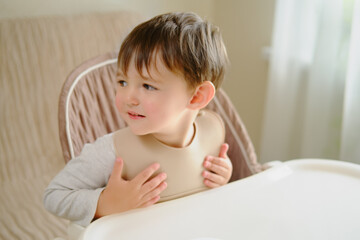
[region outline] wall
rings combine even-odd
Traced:
[[[55,15],[74,14],[98,11],[104,12],[125,9],[139,12],[148,18],[160,13],[171,11],[193,11],[212,22],[220,27],[226,44],[231,64],[224,86],[246,125],[256,149],[260,149],[261,130],[267,81],[268,62],[262,57],[262,50],[264,46],[269,46],[271,42],[271,37],[275,0],[175,0],[104,0],[100,1],[96,0],[34,0],[30,1],[24,0],[0,0],[0,18],[28,17],[46,15]]]
[[[100,0],[75,0],[77,1],[69,0],[33,0],[29,1],[25,0],[0,0],[0,17],[17,17],[30,16],[53,15],[74,14],[98,11],[102,12],[119,10],[123,9],[130,10],[142,13],[145,17],[151,17],[157,14],[172,11],[193,11],[204,17],[212,18],[213,8],[215,0],[169,0]]]
[[[227,76],[227,80],[224,84],[225,89],[231,98],[247,128],[256,150],[259,151],[260,147],[264,106],[267,85],[268,61],[263,54],[264,47],[270,46],[275,4],[275,0],[226,0],[224,1],[215,1],[215,7],[216,11],[214,16],[215,22],[222,30],[224,40],[227,45],[228,53],[231,63],[230,71]]]

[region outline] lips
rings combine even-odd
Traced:
[[[128,113],[127,111],[128,115],[131,119],[136,119],[134,120],[138,119],[142,119],[146,117],[145,116],[137,113],[136,112],[128,111]]]

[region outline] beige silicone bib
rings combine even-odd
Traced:
[[[203,182],[203,178],[201,174],[204,169],[202,164],[206,155],[218,156],[221,144],[224,143],[225,132],[224,125],[220,117],[214,112],[207,110],[202,110],[197,117],[195,121],[195,135],[191,144],[183,148],[178,148],[170,147],[158,141],[151,135],[138,136],[133,134],[129,128],[122,129],[114,133],[114,144],[117,156],[122,157],[124,161],[123,178],[130,180],[152,163],[157,162],[160,164],[160,169],[155,173],[164,172],[167,174],[167,189],[162,192],[160,196],[160,201],[165,201],[184,196],[207,189]]]

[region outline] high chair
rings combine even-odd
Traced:
[[[60,139],[64,157],[66,163],[80,154],[84,144],[94,142],[97,138],[106,134],[117,130],[126,126],[126,124],[117,111],[115,104],[115,98],[116,84],[115,77],[117,66],[117,53],[108,53],[89,60],[85,62],[72,71],[64,83],[59,100],[59,110],[58,114]],[[250,176],[262,170],[262,165],[258,163],[253,145],[244,125],[229,98],[223,89],[219,89],[214,98],[207,107],[216,112],[221,116],[224,122],[226,130],[225,140],[229,145],[228,155],[232,162],[233,168],[233,172],[230,182]],[[77,231],[78,227],[70,224],[69,233],[71,239],[76,239]]]

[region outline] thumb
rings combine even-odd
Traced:
[[[116,158],[113,168],[109,181],[112,179],[117,179],[121,178],[123,167],[123,159],[119,157],[117,158]]]
[[[227,158],[227,152],[229,148],[229,145],[227,143],[223,143],[225,144],[222,144],[220,149],[219,156],[221,158]]]

